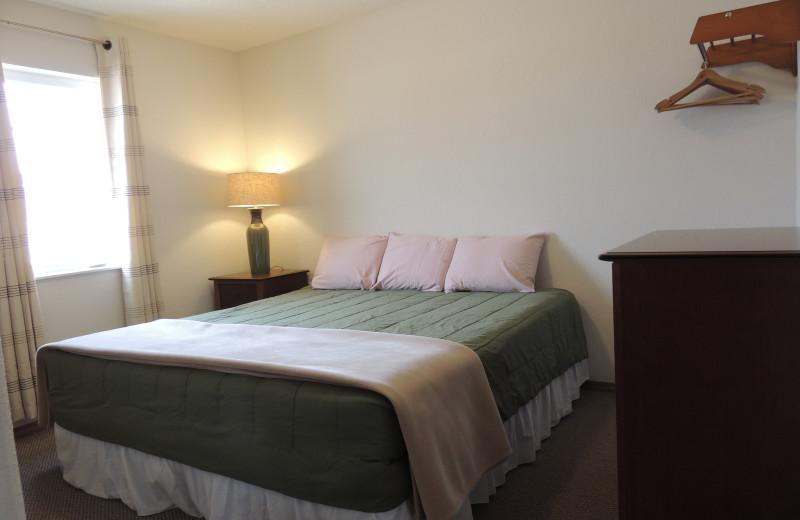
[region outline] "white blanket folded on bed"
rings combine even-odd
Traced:
[[[47,405],[45,351],[54,348],[101,358],[160,365],[181,366],[254,375],[309,380],[364,388],[385,395],[394,405],[409,454],[418,517],[434,520],[447,519],[455,515],[482,474],[509,456],[511,450],[482,365],[477,355],[467,347],[444,340],[413,336],[348,330],[316,329],[230,324],[212,324],[187,320],[159,320],[154,322],[88,335],[42,346],[37,353],[38,390],[41,422],[49,422],[49,409]]]

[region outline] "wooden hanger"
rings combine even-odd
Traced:
[[[726,78],[709,69],[703,69],[687,87],[657,104],[655,108],[659,113],[665,111],[704,105],[752,104],[758,104],[766,90],[760,86]],[[726,95],[679,104],[676,103],[704,85],[712,86],[729,93]]]

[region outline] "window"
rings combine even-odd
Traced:
[[[99,79],[15,66],[3,65],[8,106],[19,166],[22,174],[26,198],[29,243],[34,273],[38,277],[119,265],[120,252],[124,251],[125,217],[112,201],[111,179],[102,108]]]

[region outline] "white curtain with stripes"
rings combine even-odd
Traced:
[[[124,302],[127,326],[159,319],[164,310],[159,274],[159,267],[153,247],[154,227],[150,219],[149,203],[150,189],[148,184],[143,145],[141,141],[137,107],[135,103],[133,76],[126,39],[121,37],[112,40],[112,49],[106,51],[100,43],[96,45],[98,64],[112,173],[114,197],[126,206],[128,216],[129,252],[127,265],[122,268]]]
[[[43,336],[42,320],[36,282],[31,264],[28,243],[23,183],[17,160],[6,100],[2,70],[0,66],[0,337],[12,421],[31,420],[37,418],[35,351]]]

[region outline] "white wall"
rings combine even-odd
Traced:
[[[144,139],[151,190],[151,214],[156,226],[155,246],[161,268],[161,277],[166,305],[166,317],[182,317],[213,310],[213,288],[209,277],[248,269],[245,235],[250,213],[227,208],[226,189],[226,174],[244,170],[244,144],[242,102],[239,84],[238,63],[235,54],[128,28],[108,25],[105,32],[127,35],[134,69],[137,103],[140,109],[141,132]]]
[[[796,77],[757,63],[717,69],[723,75],[764,86],[768,93],[760,105],[698,108],[657,114],[654,105],[689,84],[699,71],[700,53],[688,41],[698,16],[752,4],[746,1],[710,0],[702,4],[624,0],[612,3],[584,1],[565,3],[522,0],[410,0],[365,16],[240,54],[249,169],[283,172],[287,198],[284,206],[264,212],[271,231],[274,261],[290,267],[313,268],[324,236],[395,232],[450,235],[549,232],[538,283],[573,290],[581,304],[589,340],[592,380],[614,381],[611,266],[596,259],[600,253],[654,229],[783,226],[797,223]]]
[[[613,381],[613,343],[610,265],[597,261],[597,254],[653,229],[799,224],[797,146],[797,79],[758,63],[718,69],[723,75],[763,85],[768,93],[761,105],[701,108],[656,114],[654,104],[687,85],[699,69],[699,53],[688,41],[697,16],[752,4],[744,0],[708,0],[702,6],[670,2],[558,3],[524,0],[410,0],[361,17],[237,55],[19,0],[3,0],[3,18],[99,38],[121,33],[129,38],[152,193],[152,207],[168,317],[186,316],[212,308],[210,276],[248,269],[243,235],[248,212],[224,207],[225,173],[248,170],[284,172],[285,205],[264,210],[271,233],[273,263],[313,269],[324,236],[393,232],[447,234],[550,232],[537,282],[571,289],[581,302],[590,343],[593,380]],[[47,340],[121,325],[118,277],[101,273],[41,282]],[[94,66],[92,45],[0,25],[0,57],[48,68]]]
[[[19,0],[3,0],[2,18],[100,39],[122,34],[128,38],[135,77],[136,94],[151,189],[151,209],[156,228],[155,246],[160,263],[167,317],[181,317],[213,309],[213,294],[209,276],[247,270],[244,231],[250,216],[225,207],[225,174],[242,170],[244,163],[244,145],[242,109],[236,54],[99,21],[93,18]],[[99,272],[68,277],[52,278],[39,281],[46,341],[122,326],[124,322],[119,272]],[[0,59],[10,63],[87,74],[96,73],[96,57],[93,44],[0,24]],[[54,208],[54,219],[58,219],[58,209]]]
[[[0,390],[0,520],[25,520],[26,516],[13,431],[8,393]],[[0,355],[0,389],[6,388],[7,384],[4,359]]]

